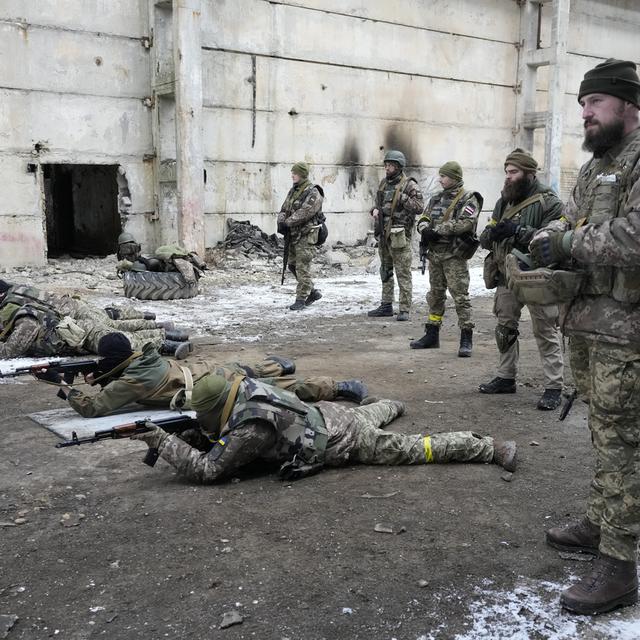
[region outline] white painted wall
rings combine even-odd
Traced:
[[[486,210],[492,208],[502,183],[502,161],[514,144],[520,7],[512,0],[282,0],[205,0],[202,17],[203,101],[202,134],[207,181],[205,187],[205,243],[210,247],[223,238],[226,218],[249,219],[268,232],[275,231],[275,215],[290,185],[289,166],[299,159],[312,164],[312,178],[325,188],[331,241],[354,242],[364,237],[371,224],[367,213],[382,173],[381,160],[386,148],[401,148],[409,158],[410,170],[427,192],[433,190],[438,166],[448,160],[456,159],[464,167],[466,187],[483,192]],[[43,262],[46,254],[40,177],[26,171],[29,162],[119,163],[125,170],[133,200],[126,226],[149,248],[175,238],[177,214],[175,186],[175,135],[171,96],[162,99],[163,109],[144,106],[143,98],[172,88],[172,58],[161,45],[171,40],[170,10],[155,8],[155,0],[4,0],[0,5],[0,167],[4,180],[0,211],[0,266]],[[634,0],[573,0],[569,36],[569,63],[562,162],[565,176],[571,176],[586,156],[580,151],[581,125],[576,100],[577,87],[584,72],[605,57],[635,58],[640,9]],[[546,73],[539,72],[538,109],[546,104]],[[546,7],[543,11],[542,46],[550,35]],[[139,40],[153,34],[157,45],[149,52]],[[542,136],[537,134],[535,154],[543,160]],[[255,105],[251,80],[253,60],[256,68]]]

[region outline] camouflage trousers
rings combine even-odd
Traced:
[[[560,333],[558,327],[558,308],[554,305],[537,305],[531,304],[527,306],[531,319],[532,329],[537,345],[542,365],[545,380],[544,387],[550,389],[562,389],[563,383],[563,360]],[[518,330],[523,304],[519,302],[511,290],[504,286],[498,286],[495,293],[493,311],[499,326],[512,330]],[[512,379],[516,378],[519,358],[519,342],[516,337],[514,343],[505,351],[499,354],[499,365],[497,375],[502,378]]]
[[[112,320],[104,310],[78,300],[67,298],[61,315],[70,315],[86,334],[82,346],[86,350],[92,353],[97,353],[98,344],[100,339],[109,333],[116,332],[122,333],[130,340],[133,350],[141,350],[145,343],[151,343],[159,350],[165,339],[164,330],[156,327],[155,321],[140,318],[134,319]]]
[[[405,247],[397,249],[391,247],[389,239],[378,239],[378,248],[380,259],[380,274],[382,285],[381,303],[386,304],[392,304],[394,297],[394,271],[398,282],[399,294],[399,311],[409,312],[412,304],[412,274],[411,270],[412,256],[411,242],[409,238]]]
[[[635,348],[570,336],[570,362],[580,396],[589,398],[589,426],[596,455],[595,471],[588,500],[587,517],[601,528],[600,552],[621,560],[637,562],[637,542],[640,536],[640,352]]]
[[[492,462],[494,449],[493,438],[480,436],[470,431],[440,433],[431,435],[394,433],[385,431],[381,428],[389,424],[403,412],[404,408],[401,402],[389,400],[382,400],[367,405],[350,408],[334,403],[321,402],[316,405],[323,415],[329,436],[324,462],[328,466],[339,466],[352,463],[392,465],[461,462]]]
[[[312,291],[314,285],[311,274],[311,267],[312,261],[317,251],[317,246],[308,243],[308,239],[305,234],[294,242],[293,240],[289,246],[288,263],[289,267],[295,275],[297,280],[296,295],[296,299],[306,299]]]
[[[429,280],[430,288],[426,298],[429,308],[427,323],[440,326],[445,312],[446,292],[448,288],[455,304],[460,329],[471,329],[475,326],[472,320],[472,309],[469,296],[469,274],[468,261],[462,258],[449,256],[442,257],[432,251],[429,255]]]
[[[389,423],[404,410],[402,403],[389,400],[382,400],[365,406],[350,409],[334,403],[321,402],[317,405],[324,417],[329,436],[329,440],[325,454],[325,465],[338,466],[354,463],[395,465],[458,462],[492,462],[494,447],[493,438],[480,436],[470,432],[441,433],[430,436],[387,433],[379,428]],[[231,475],[245,465],[259,458],[270,459],[277,438],[272,427],[262,423],[250,423],[235,429],[224,438],[224,446],[217,446],[205,453],[174,435],[167,436],[159,449],[161,457],[175,468],[179,474],[197,482],[213,483]]]

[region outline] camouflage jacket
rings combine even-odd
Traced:
[[[293,242],[307,235],[312,227],[324,221],[322,210],[323,196],[319,187],[305,180],[302,184],[295,185],[290,189],[278,215],[277,221],[286,225],[289,229]]]
[[[110,382],[95,395],[86,394],[76,389],[69,392],[68,400],[71,406],[83,417],[90,418],[106,415],[132,403],[138,403],[146,406],[169,407],[172,398],[186,386],[184,367],[190,372],[194,383],[207,373],[215,373],[230,379],[236,375],[245,373],[239,365],[231,364],[220,366],[210,361],[202,360],[188,362],[171,360],[163,358],[152,344],[146,344],[141,352],[123,372],[121,376]]]
[[[280,463],[292,461],[295,457],[304,462],[323,462],[327,442],[327,431],[320,410],[301,401],[294,393],[273,387],[250,378],[245,378],[242,382],[231,413],[221,432],[221,438],[238,428],[256,422],[269,424],[276,432],[275,444],[267,452],[262,452],[261,457],[267,460]]]
[[[563,214],[574,231],[571,243],[571,256],[575,268],[586,272],[586,280],[580,296],[561,310],[563,330],[567,333],[582,335],[603,341],[640,346],[640,127],[626,136],[618,146],[611,149],[601,158],[592,158],[581,168],[575,187]]]
[[[492,251],[500,274],[500,284],[504,284],[505,268],[505,258],[514,248],[528,254],[528,245],[536,231],[548,225],[551,221],[560,219],[562,215],[562,203],[553,190],[540,182],[536,179],[522,203],[531,199],[530,203],[518,211],[519,205],[505,202],[501,197],[496,203],[490,221],[483,231],[479,238],[481,246]],[[519,225],[517,233],[513,236],[497,242],[490,241],[491,229],[503,219],[510,219]],[[510,215],[513,210],[517,210],[516,215]]]
[[[388,238],[391,227],[404,227],[407,238],[411,237],[416,216],[422,213],[424,206],[422,193],[415,179],[407,176],[404,172],[400,172],[391,179],[384,178],[380,183],[377,191],[374,208],[382,212],[385,234]]]
[[[464,190],[462,181],[459,184],[449,189],[442,190],[431,197],[424,212],[418,220],[416,229],[420,233],[426,229],[433,229],[442,236],[438,241],[429,243],[429,252],[437,253],[439,257],[445,258],[457,255],[456,247],[459,237],[465,235],[474,235],[477,224],[477,217],[482,207],[483,199],[479,193]],[[448,213],[449,207],[455,202],[453,209]]]
[[[68,346],[56,333],[56,328],[62,317],[56,303],[56,298],[36,288],[23,285],[15,285],[9,289],[0,306],[0,323],[2,327],[0,334],[0,342],[7,341],[18,325],[22,325],[21,338],[13,341],[14,345],[12,350],[21,349],[22,353],[16,355],[42,356],[67,355],[73,353]],[[33,322],[26,325],[19,320],[29,318],[38,325],[38,332],[33,336]],[[27,344],[25,326],[31,327],[30,333],[31,337]],[[20,341],[20,345],[15,344]]]

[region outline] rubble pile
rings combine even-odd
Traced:
[[[255,257],[263,257],[272,259],[277,257],[281,257],[283,252],[284,241],[275,234],[268,235],[259,228],[248,221],[239,221],[228,219],[227,224],[228,231],[222,244],[225,249],[235,249],[246,256]]]

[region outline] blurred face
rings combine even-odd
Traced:
[[[616,97],[605,94],[594,93],[582,97],[580,101],[584,126],[584,136],[583,149],[594,153],[595,157],[600,157],[609,149],[617,145],[625,135],[625,112],[627,103]]]
[[[438,177],[439,182],[443,189],[448,189],[452,187],[456,184],[456,181],[450,177],[442,174],[439,174],[439,179]]]
[[[297,174],[293,172],[291,174],[292,181],[294,185],[295,185],[299,184],[302,178]]]
[[[400,167],[397,163],[393,162],[384,162],[384,166],[386,177],[390,178],[397,174],[400,169]]]
[[[527,174],[521,169],[508,163],[505,167],[505,179],[502,191],[502,198],[508,202],[518,202],[523,200],[529,189],[532,179],[531,174]]]

